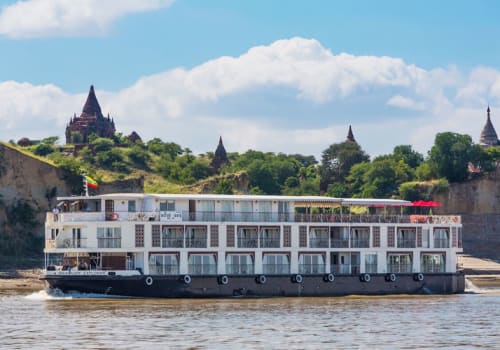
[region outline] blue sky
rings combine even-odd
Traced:
[[[81,111],[89,85],[94,84],[103,112],[113,115],[118,130],[126,134],[135,129],[146,141],[156,136],[178,143],[199,153],[214,149],[221,134],[228,150],[242,152],[250,148],[266,151],[319,155],[331,143],[344,141],[349,123],[359,143],[371,155],[390,153],[395,145],[410,144],[423,154],[430,150],[436,132],[450,131],[470,134],[476,142],[484,122],[487,103],[491,104],[493,125],[500,125],[496,115],[500,100],[500,1],[304,1],[76,0],[30,0],[26,1],[0,1],[0,136],[3,141],[22,137],[41,138],[55,135],[62,136],[69,117]]]

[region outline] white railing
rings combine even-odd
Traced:
[[[421,224],[450,225],[461,224],[461,217],[454,215],[389,215],[351,214],[305,214],[301,213],[289,214],[254,212],[201,212],[191,213],[186,211],[178,212],[142,211],[138,212],[66,212],[58,214],[57,221],[52,213],[47,213],[47,223],[51,223],[103,221],[126,221],[139,222],[144,221],[167,222],[299,222],[330,223],[384,223],[407,224]]]

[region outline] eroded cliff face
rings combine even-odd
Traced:
[[[435,199],[443,203],[443,208],[437,208],[436,212],[443,213],[466,214],[470,215],[489,214],[500,214],[500,167],[497,167],[496,171],[489,174],[481,178],[462,183],[451,184],[448,192],[443,194],[438,195]]]
[[[33,208],[36,213],[36,219],[39,223],[43,224],[45,213],[54,203],[56,195],[61,196],[70,194],[68,185],[63,181],[63,174],[61,170],[49,164],[24,154],[7,146],[0,144],[0,193],[3,204],[0,208],[0,224],[0,231],[2,226],[7,231],[11,231],[12,229],[7,221],[6,209],[19,201],[27,201]]]
[[[34,230],[36,235],[43,236],[44,228],[45,213],[56,206],[56,196],[68,196],[72,195],[70,186],[65,182],[64,171],[50,164],[25,154],[4,144],[0,144],[0,234],[15,234],[19,227],[18,223],[10,222],[7,212],[19,202],[27,202],[33,209],[37,224]],[[121,192],[143,192],[143,178],[138,179],[122,180],[107,184],[101,184],[98,193]]]

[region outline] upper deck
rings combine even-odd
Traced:
[[[451,225],[461,223],[459,216],[428,215],[414,214],[410,202],[402,200],[368,199],[350,199],[314,196],[274,196],[252,195],[225,195],[117,194],[86,197],[59,197],[58,214],[48,213],[46,224],[63,223],[118,221],[136,222],[147,221],[171,223],[208,222],[245,222],[278,223],[282,222],[331,223],[407,223],[416,224],[421,223]]]

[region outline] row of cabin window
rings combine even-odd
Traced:
[[[150,274],[175,275],[179,273],[178,254],[151,254],[149,261]],[[360,254],[352,252],[347,254],[332,254],[330,271],[336,274],[356,274],[360,272]],[[188,264],[188,273],[193,275],[208,274],[217,274],[216,254],[190,254]],[[242,275],[254,274],[254,257],[250,254],[227,254],[225,263],[227,274]],[[290,274],[290,263],[288,254],[264,254],[262,262],[262,273],[271,275]],[[321,274],[326,272],[324,254],[300,254],[298,264],[300,274]],[[387,253],[387,273],[413,273],[412,254]],[[422,253],[420,257],[420,272],[429,273],[445,272],[445,253]],[[378,273],[377,254],[366,254],[365,259],[365,273]]]
[[[307,238],[306,227],[301,227],[299,242],[299,247],[322,248],[370,248],[370,227],[353,227],[311,228]],[[152,236],[152,246],[167,248],[207,248],[207,227],[175,227],[163,226],[160,233],[160,225],[153,225]],[[237,248],[281,248],[281,232],[280,227],[243,227],[238,229],[236,243]],[[398,228],[396,236],[394,232],[394,227],[387,234],[387,247],[410,248],[421,247],[430,248],[430,231],[413,228]],[[433,248],[449,248],[449,230],[445,228],[434,228],[433,235]],[[144,225],[136,225],[136,247],[144,247]],[[373,241],[371,246],[380,248],[380,231],[379,227],[373,227]],[[290,235],[290,227],[286,226],[283,247],[289,247],[291,242]],[[227,247],[234,247],[234,231],[228,230],[227,239]],[[216,232],[211,232],[211,247],[218,247],[218,228]],[[454,232],[453,246],[461,247],[461,239]]]

